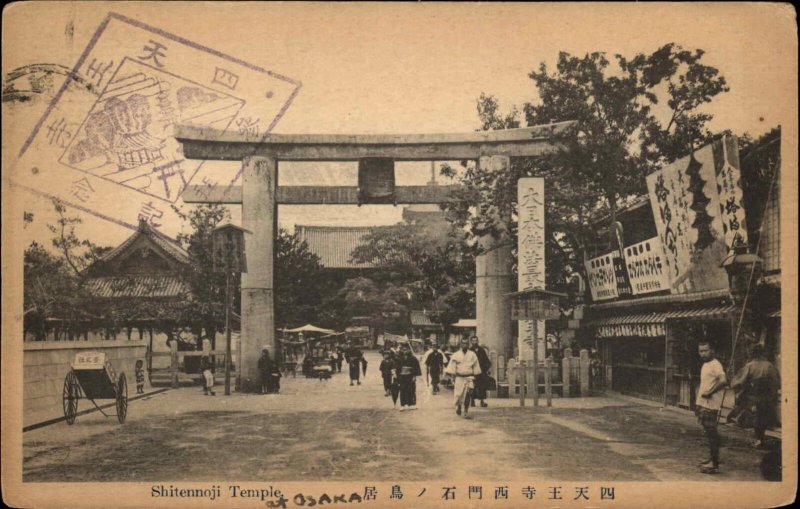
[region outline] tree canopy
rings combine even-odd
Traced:
[[[513,128],[521,125],[520,111],[528,126],[574,120],[573,126],[552,139],[561,149],[539,158],[514,158],[509,172],[493,172],[487,169],[464,164],[461,170],[451,167],[442,170],[446,176],[459,176],[464,188],[452,203],[446,205],[450,219],[476,236],[487,234],[500,235],[503,225],[487,210],[498,210],[498,217],[512,217],[507,232],[516,245],[516,183],[520,177],[539,176],[546,178],[547,265],[580,267],[585,248],[595,236],[590,219],[606,212],[612,225],[616,220],[616,211],[626,200],[645,191],[645,176],[653,170],[688,154],[713,139],[706,125],[713,117],[701,110],[703,106],[728,89],[725,79],[717,69],[702,63],[703,50],[688,51],[670,42],[650,54],[637,54],[630,58],[615,54],[612,60],[602,51],[579,56],[561,52],[553,69],[544,63],[529,74],[539,97],[503,114],[495,97],[483,93],[478,100],[478,114],[482,130]],[[563,271],[547,270],[548,286],[562,281]]]
[[[352,259],[358,263],[372,262],[380,266],[382,270],[373,277],[385,290],[380,299],[385,312],[392,311],[404,313],[412,309],[424,309],[433,314],[435,319],[447,323],[474,314],[474,256],[466,244],[466,233],[452,228],[444,222],[430,224],[411,222],[404,222],[394,225],[377,228],[365,237],[361,244],[353,250]]]

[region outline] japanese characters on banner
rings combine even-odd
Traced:
[[[524,290],[534,288],[545,289],[545,229],[544,206],[544,178],[520,178],[518,182],[518,290]],[[519,358],[523,360],[533,360],[532,338],[533,330],[533,320],[519,320],[518,325],[518,338]],[[536,334],[540,352],[544,353],[545,329],[545,320],[538,320]]]
[[[633,295],[638,295],[668,290],[670,286],[667,268],[663,262],[664,253],[658,236],[624,248],[624,256]]]
[[[743,190],[741,186],[741,173],[738,155],[738,140],[734,137],[726,137],[713,143],[716,179],[719,196],[719,210],[722,217],[723,230],[725,234],[725,242],[729,249],[733,247],[737,238],[746,243],[748,238],[745,222],[745,210],[743,204]]]
[[[597,338],[632,337],[664,337],[666,334],[666,328],[664,323],[640,323],[638,324],[614,324],[597,326],[595,330],[595,334]]]
[[[724,154],[725,150],[715,149],[713,145],[708,145],[690,155],[647,176],[647,185],[658,234],[665,255],[664,260],[672,293],[689,293],[727,288],[728,282],[726,272],[719,266],[729,251],[723,222],[716,166],[721,177],[724,170],[728,182],[737,183],[739,171]],[[734,196],[734,206],[736,189],[732,189],[725,195]],[[724,139],[725,144],[733,143],[735,152],[735,140]],[[732,213],[737,214],[741,211],[737,209]],[[742,210],[739,218],[744,219]],[[741,198],[737,206],[741,207]]]
[[[613,299],[619,296],[616,278],[616,271],[614,263],[615,251],[589,260],[585,262],[592,298],[594,302],[605,300]]]

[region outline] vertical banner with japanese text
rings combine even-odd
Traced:
[[[523,290],[535,288],[545,289],[545,228],[544,205],[544,178],[520,178],[518,184],[518,289]],[[529,320],[519,320],[518,325],[518,338],[519,358],[523,360],[533,360],[532,336],[533,322]],[[539,320],[537,324],[537,341],[542,356],[545,351],[545,320]]]
[[[736,137],[728,136],[713,143],[715,169],[717,188],[719,195],[719,209],[722,220],[723,230],[727,247],[731,249],[735,243],[737,238],[747,244],[748,237],[745,219],[745,211],[743,203],[743,190],[741,186],[741,172],[738,154],[738,141]]]
[[[726,151],[708,145],[646,177],[647,185],[657,230],[664,252],[664,265],[666,266],[672,293],[690,293],[727,288],[728,282],[726,272],[719,266],[729,250],[726,231],[723,221],[717,169],[719,165],[719,176],[725,171],[725,175],[732,176],[732,182],[738,182],[738,168],[720,161]],[[735,189],[726,192],[726,196],[733,196],[736,207],[741,207],[741,198],[739,205],[735,203]],[[715,143],[730,143],[728,138]],[[743,209],[740,217],[743,222]],[[736,208],[734,215],[740,211]]]

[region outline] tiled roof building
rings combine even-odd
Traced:
[[[84,285],[95,298],[184,298],[188,294],[178,272],[188,263],[188,254],[177,242],[152,227],[145,222],[141,222],[137,231],[122,243],[86,269],[88,277]]]
[[[353,250],[362,243],[366,235],[373,231],[377,227],[367,226],[319,226],[295,225],[295,231],[301,241],[306,242],[310,251],[318,256],[323,267],[330,269],[368,269],[377,267],[372,263],[352,263],[351,258]]]

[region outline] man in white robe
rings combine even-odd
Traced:
[[[474,387],[474,378],[481,373],[479,360],[476,354],[469,349],[469,340],[463,337],[460,344],[460,349],[453,353],[447,366],[445,373],[454,377],[454,394],[456,410],[456,415],[462,415],[462,406],[464,418],[469,419],[468,412],[471,392]]]

